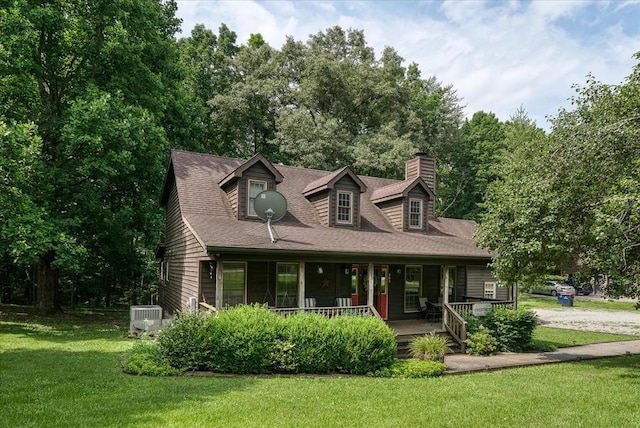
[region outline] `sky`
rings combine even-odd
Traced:
[[[575,94],[574,84],[585,85],[588,73],[606,84],[621,84],[639,61],[632,56],[640,50],[640,0],[561,1],[557,0],[520,1],[516,0],[486,1],[475,0],[423,1],[344,0],[338,1],[253,1],[247,0],[217,1],[177,0],[177,16],[183,20],[181,37],[188,37],[193,27],[200,22],[216,34],[222,22],[238,35],[237,44],[246,44],[251,33],[260,33],[272,47],[279,49],[289,36],[306,43],[310,36],[336,26],[364,31],[365,40],[379,58],[385,46],[393,47],[405,60],[404,66],[417,62],[423,78],[434,76],[445,85],[452,85],[461,99],[468,119],[477,111],[493,112],[501,121],[507,121],[521,106],[541,128],[550,129],[548,118],[555,116],[560,108],[570,109],[569,98]]]

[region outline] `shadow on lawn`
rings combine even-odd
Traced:
[[[187,412],[191,406],[199,406],[206,402],[211,407],[223,396],[233,391],[248,388],[256,381],[250,377],[143,377],[124,374],[121,370],[118,352],[108,352],[41,349],[34,350],[16,349],[2,351],[0,394],[3,404],[3,419],[13,426],[129,426],[139,424],[161,426],[168,423],[167,419],[172,411]]]

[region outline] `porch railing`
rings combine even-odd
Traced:
[[[329,317],[345,315],[358,316],[375,316],[380,317],[376,310],[366,305],[360,306],[329,307],[312,307],[300,308],[296,307],[290,308],[272,308],[273,311],[281,315],[286,316],[302,312],[309,313],[317,313]]]
[[[461,352],[465,352],[465,342],[467,338],[467,323],[464,318],[464,316],[473,315],[473,306],[477,303],[469,302],[456,302],[454,303],[447,303],[443,305],[443,323],[445,328],[461,348]],[[512,309],[516,306],[513,301],[485,301],[482,303],[490,303],[492,310],[499,308],[508,308]]]

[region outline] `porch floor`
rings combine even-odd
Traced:
[[[440,333],[445,331],[442,322],[433,323],[422,320],[417,320],[405,320],[387,321],[387,325],[395,332],[397,336],[406,336],[411,335],[418,336],[433,332]]]

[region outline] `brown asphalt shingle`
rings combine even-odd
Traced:
[[[182,215],[201,241],[208,247],[262,250],[277,250],[285,252],[311,251],[316,252],[382,254],[402,256],[418,256],[480,258],[487,262],[490,256],[488,252],[475,246],[472,238],[475,222],[444,218],[430,220],[428,234],[400,232],[394,229],[383,214],[371,201],[371,196],[376,190],[392,185],[403,186],[402,181],[362,176],[358,176],[366,186],[366,192],[361,195],[361,229],[326,227],[321,224],[314,207],[302,194],[312,182],[319,183],[331,176],[331,172],[279,165],[273,165],[283,175],[283,181],[276,188],[287,200],[288,212],[282,220],[274,224],[274,229],[279,238],[275,243],[271,243],[265,223],[258,221],[239,221],[234,216],[226,194],[218,185],[221,180],[242,164],[243,160],[182,151],[172,151],[172,162]]]

